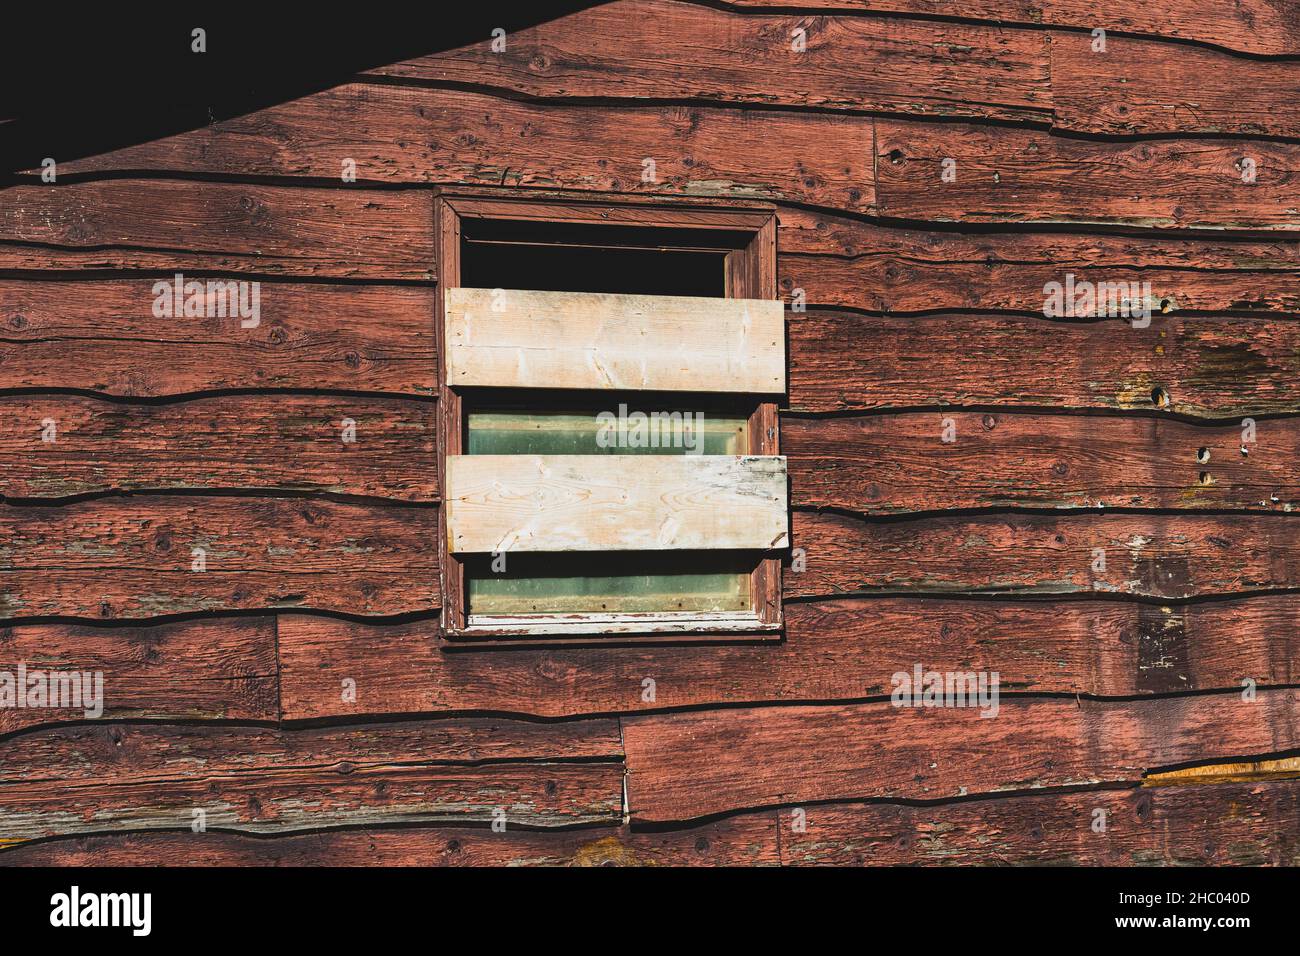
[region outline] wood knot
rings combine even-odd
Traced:
[[[1152,804],[1150,794],[1142,794],[1138,799],[1135,806],[1135,815],[1138,820],[1143,823],[1149,822],[1152,817]]]

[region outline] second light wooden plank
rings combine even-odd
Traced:
[[[542,551],[546,552],[699,549],[774,549],[789,544],[785,457],[777,456],[466,455],[447,458],[447,529],[453,552]]]

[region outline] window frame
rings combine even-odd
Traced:
[[[436,438],[440,500],[445,501],[445,458],[463,453],[466,405],[462,396],[446,382],[444,290],[460,286],[463,225],[468,221],[496,220],[722,231],[738,240],[725,251],[725,298],[778,299],[776,263],[777,218],[771,203],[598,194],[581,195],[539,190],[440,189],[435,192],[433,213],[437,255],[436,336],[438,355]],[[535,620],[489,626],[467,626],[465,562],[449,548],[444,507],[438,522],[438,535],[442,641],[462,646],[475,644],[601,642],[746,642],[779,640],[783,622],[781,599],[781,557],[774,553],[761,558],[750,579],[757,621],[740,623],[711,620],[705,615],[674,622],[615,621],[602,614],[568,616],[562,628]],[[748,455],[779,455],[778,402],[758,401],[748,420]],[[666,249],[689,247],[666,243]]]

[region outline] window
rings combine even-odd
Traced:
[[[785,463],[778,452],[776,400],[785,390],[784,318],[775,290],[775,220],[771,207],[633,200],[537,200],[528,195],[441,194],[436,213],[441,255],[439,435],[443,497],[443,629],[449,640],[563,639],[607,635],[753,640],[780,629],[780,553],[789,547]]]

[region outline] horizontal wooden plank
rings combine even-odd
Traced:
[[[804,807],[803,827],[793,828],[789,812],[780,812],[782,860],[789,865],[886,865],[1261,866],[1295,866],[1300,860],[1300,783],[1285,782],[1046,794],[918,806],[875,804],[828,805]],[[1094,827],[1098,809],[1104,813],[1105,831],[1099,834]]]
[[[785,325],[782,303],[772,300],[456,288],[445,290],[445,337],[447,381],[450,386],[677,391],[778,394],[785,392]]]
[[[118,179],[50,185],[17,185],[0,192],[0,270],[143,270],[161,272],[253,273],[302,277],[431,280],[435,274],[431,195],[425,192],[373,190],[143,179]]]
[[[743,198],[783,198],[865,212],[873,205],[871,120],[840,115],[657,106],[594,108],[582,105],[536,105],[478,93],[356,83],[339,87],[191,131],[62,164],[59,171],[162,170],[265,176],[339,177],[344,159],[354,159],[358,181],[480,184]]]
[[[387,509],[348,503],[270,499],[158,497],[84,502],[57,509],[15,508],[0,510],[6,545],[0,552],[0,618],[71,616],[107,620],[226,610],[311,609],[351,614],[398,615],[437,609],[436,511]],[[1087,514],[1062,518],[1046,515],[986,515],[880,523],[829,513],[794,513],[793,546],[802,549],[802,571],[785,575],[786,598],[875,592],[1043,594],[1125,594],[1174,600],[1293,589],[1300,586],[1300,564],[1287,515],[1238,516]],[[203,573],[192,570],[202,548]]]
[[[187,613],[293,607],[356,614],[397,614],[432,611],[438,607],[437,510],[378,507],[318,500],[159,496],[93,500],[60,507],[0,507],[0,618],[70,616],[109,620]]]
[[[895,19],[741,14],[663,0],[621,0],[514,32],[499,52],[487,41],[369,70],[385,76],[492,86],[541,97],[640,97],[797,106],[1048,122],[1051,103],[1046,36],[1041,32],[1005,30],[992,26]],[[795,29],[803,29],[803,50],[795,51]],[[618,38],[615,42],[591,44],[592,36]]]
[[[522,865],[564,866],[655,865],[696,866],[721,865],[1087,865],[1091,866],[1246,865],[1293,866],[1300,862],[1300,784],[1285,782],[1041,794],[915,806],[892,804],[835,804],[803,807],[802,827],[795,828],[789,810],[734,815],[699,826],[670,830],[492,831],[450,827],[324,831],[266,839],[228,833],[151,832],[56,839],[0,850],[0,866],[266,866],[336,865],[342,859],[355,866]],[[1105,812],[1106,833],[1097,834],[1091,826],[1097,809]]]
[[[837,10],[886,13],[937,15],[999,21],[1022,22],[1039,18],[1043,0],[809,0],[805,5],[809,10]],[[757,10],[774,7],[790,8],[789,0],[719,0],[732,8]]]
[[[1142,39],[1107,37],[1105,53],[1093,51],[1094,39],[1089,33],[1054,31],[1051,35],[1051,91],[1054,109],[1054,125],[1062,129],[1105,134],[1190,132],[1282,136],[1300,136],[1300,119],[1295,110],[1277,108],[1300,99],[1300,70],[1295,62],[1245,59],[1223,51]]]
[[[0,496],[12,498],[53,498],[116,490],[231,489],[296,489],[428,501],[437,500],[433,402],[346,396],[246,395],[207,398],[167,405],[116,404],[92,398],[53,394],[0,398],[0,457],[8,462],[0,480]],[[343,440],[351,432],[345,420],[355,423],[355,442]]]
[[[1051,407],[1067,409],[1152,409],[1156,387],[1169,397],[1159,406],[1179,414],[1220,418],[1300,412],[1300,388],[1296,387],[1297,356],[1300,352],[1300,324],[1292,318],[1199,317],[1153,314],[1148,320],[1063,320],[987,314],[951,314],[905,317],[876,317],[836,311],[815,310],[790,314],[790,408],[799,411],[822,412],[895,407],[986,405]]]
[[[1263,55],[1300,55],[1300,11],[1292,4],[1275,0],[1236,0],[1229,4],[1208,0],[1165,0],[1136,4],[1128,0],[1040,0],[1045,23],[1139,33],[1202,42],[1238,51]]]
[[[1229,5],[1215,0],[1166,0],[1137,4],[1129,0],[811,0],[808,9],[959,17],[1035,26],[1048,25],[1075,28],[1090,31],[1095,28],[1145,34],[1217,45],[1232,50],[1263,55],[1300,54],[1300,15],[1283,0],[1237,0]],[[789,0],[723,0],[737,9],[789,8]]]
[[[1300,488],[1294,463],[1300,455],[1300,419],[1279,419],[1258,423],[1255,443],[1244,444],[1241,425],[1203,426],[1162,419],[938,411],[934,412],[821,419],[782,416],[782,449],[788,457],[793,505],[843,509],[869,514],[925,512],[957,508],[1130,508],[1291,510],[1300,502]]]
[[[1173,600],[1300,588],[1300,555],[1292,516],[1284,514],[1239,515],[1097,514],[1058,515],[1010,514],[925,518],[903,522],[875,522],[833,513],[797,512],[792,516],[793,546],[803,549],[804,571],[783,576],[786,597],[879,592],[977,592],[1011,594],[1124,594]]]
[[[412,827],[397,829],[333,830],[268,839],[220,832],[202,834],[161,832],[80,837],[22,845],[0,851],[0,866],[67,865],[136,866],[332,866],[344,861],[350,866],[770,866],[779,863],[775,813],[742,815],[683,830],[656,832],[635,831],[627,827],[553,831],[508,829],[498,833],[486,828]]]
[[[554,726],[483,719],[285,731],[258,728],[127,725],[62,727],[34,732],[0,754],[0,839],[13,840],[122,830],[190,827],[195,809],[204,810],[207,827],[266,833],[346,825],[380,825],[405,822],[490,821],[498,807],[510,822],[535,826],[620,822],[622,774],[617,721],[609,720],[573,722]]]
[[[20,664],[29,671],[102,673],[102,717],[109,719],[172,719],[277,720],[279,716],[278,682],[274,619],[268,617],[182,621],[162,627],[109,628],[60,624],[30,625],[0,628],[0,670],[16,677]],[[0,710],[0,732],[5,734],[41,724],[85,720],[86,707],[41,707],[6,707]]]
[[[446,508],[449,547],[455,552],[539,551],[543,552],[696,549],[776,549],[789,543],[785,458],[778,456],[627,455],[462,455],[447,457]]]
[[[974,233],[901,228],[809,210],[782,207],[779,211],[779,270],[782,295],[791,301],[800,288],[808,305],[839,306],[882,312],[914,312],[953,309],[1011,310],[1042,313],[1047,283],[1064,283],[1070,273],[1080,282],[1150,282],[1152,298],[1168,310],[1294,312],[1300,309],[1300,243],[1290,237],[1265,240],[1231,239],[1211,234],[1188,239],[1157,233],[1142,236],[1023,232]]]
[[[58,508],[11,508],[0,510],[5,546],[0,549],[0,618],[72,616],[106,620],[201,612],[281,608],[326,610],[350,614],[396,615],[432,611],[438,607],[436,532],[437,512],[335,502],[186,496],[89,501]],[[802,571],[785,575],[786,598],[874,592],[1044,594],[1124,594],[1173,600],[1293,589],[1300,586],[1300,565],[1287,514],[1244,516],[1085,514],[1065,518],[1048,515],[980,515],[879,523],[831,513],[794,513],[792,545],[802,550]],[[204,572],[195,572],[196,548],[201,548]]]
[[[0,752],[0,779],[4,786],[39,783],[84,784],[97,781],[148,781],[186,777],[197,772],[248,772],[292,766],[341,765],[340,770],[421,762],[462,763],[535,760],[616,760],[622,755],[617,719],[602,719],[546,724],[490,718],[458,718],[445,720],[406,721],[347,727],[321,727],[288,731],[271,727],[126,724],[49,728],[22,736],[22,747],[9,747]]]
[[[628,803],[633,821],[679,821],[745,808],[849,798],[938,799],[1000,791],[1139,781],[1143,772],[1216,758],[1280,752],[1300,746],[1300,690],[1271,690],[1245,702],[1238,693],[1128,701],[1002,699],[996,718],[983,719],[978,709],[893,707],[890,703],[736,709],[626,717],[622,721],[628,771]]]
[[[1259,141],[1185,140],[1166,142],[1107,143],[1050,136],[1047,132],[818,113],[673,106],[542,105],[463,91],[351,84],[177,135],[70,162],[71,172],[143,170],[272,176],[336,177],[344,159],[354,159],[361,181],[440,182],[774,199],[864,214],[940,221],[1114,223],[1146,227],[1300,229],[1292,171],[1300,165],[1300,146]],[[1234,165],[1246,154],[1257,160],[1258,178],[1245,184]],[[940,180],[947,157],[957,161],[955,183]],[[343,144],[336,138],[339,127],[367,132]]]
[[[489,654],[438,647],[436,628],[430,621],[379,626],[287,613],[278,620],[284,718],[294,720],[484,709],[545,717],[768,702],[851,700],[889,694],[891,674],[922,661],[928,668],[998,670],[1004,691],[1112,696],[1235,688],[1246,675],[1265,686],[1297,682],[1296,647],[1300,597],[1286,594],[1173,608],[1117,601],[1024,602],[939,600],[905,597],[786,603],[784,642],[774,645],[599,646],[502,649]],[[336,690],[344,676],[356,680],[356,699],[343,700]],[[645,699],[646,679],[654,680],[653,700]],[[409,675],[401,681],[390,680],[395,667]]]
[[[208,390],[324,388],[433,394],[438,374],[432,324],[435,290],[415,287],[259,283],[257,326],[246,329],[239,317],[157,318],[152,311],[154,278],[61,282],[0,279],[0,388],[50,388],[83,389],[124,396],[172,396]]]
[[[1111,223],[1154,228],[1292,230],[1300,228],[1300,206],[1296,186],[1300,173],[1300,144],[1183,139],[1169,141],[1101,142],[1009,128],[879,119],[875,121],[877,207],[880,214],[896,218],[962,222]],[[1255,181],[1245,183],[1239,165],[1244,156],[1256,160]],[[946,159],[955,161],[955,181],[942,181]]]

